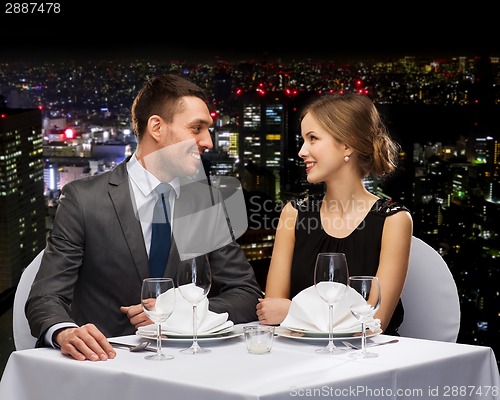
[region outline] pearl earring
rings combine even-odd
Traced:
[[[344,160],[346,163],[349,162],[350,158],[347,154],[344,158]]]

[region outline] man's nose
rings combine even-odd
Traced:
[[[212,149],[213,147],[213,143],[212,138],[209,131],[204,135],[203,139],[197,144],[201,147],[205,147],[207,149]]]

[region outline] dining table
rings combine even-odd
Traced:
[[[0,400],[75,400],[200,399],[207,400],[242,399],[338,398],[375,399],[500,399],[500,377],[495,355],[490,347],[403,337],[397,337],[398,342],[369,348],[379,357],[364,359],[351,357],[356,350],[345,346],[340,339],[334,343],[345,350],[340,354],[330,355],[317,353],[316,349],[325,346],[327,339],[290,334],[278,326],[270,353],[252,354],[248,352],[240,324],[235,326],[234,335],[201,338],[199,343],[212,351],[205,354],[181,354],[180,349],[190,346],[190,339],[163,339],[163,352],[174,355],[172,360],[159,361],[145,360],[146,352],[132,352],[125,348],[116,348],[116,358],[105,361],[77,361],[52,348],[40,348],[15,351],[10,355],[0,382]],[[112,338],[114,342],[133,344],[141,343],[145,339],[137,334]],[[368,338],[370,345],[387,341],[396,337],[380,334]],[[359,346],[360,338],[348,337],[346,341]],[[151,339],[151,347],[157,343]]]

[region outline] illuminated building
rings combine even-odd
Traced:
[[[0,293],[17,285],[22,271],[45,246],[46,241],[44,185],[43,177],[42,142],[42,118],[40,109],[10,109],[0,102],[0,204],[0,267]]]

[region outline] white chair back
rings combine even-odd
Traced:
[[[38,271],[44,251],[42,250],[25,269],[22,274],[15,293],[13,305],[13,333],[14,343],[16,350],[21,350],[34,348],[36,343],[36,338],[31,335],[24,308],[31,288],[32,283]]]
[[[403,322],[399,329],[400,336],[451,342],[456,342],[460,326],[460,307],[458,293],[455,281],[446,263],[438,252],[419,238],[413,237],[411,247],[409,269],[404,288],[401,296],[405,312]]]

